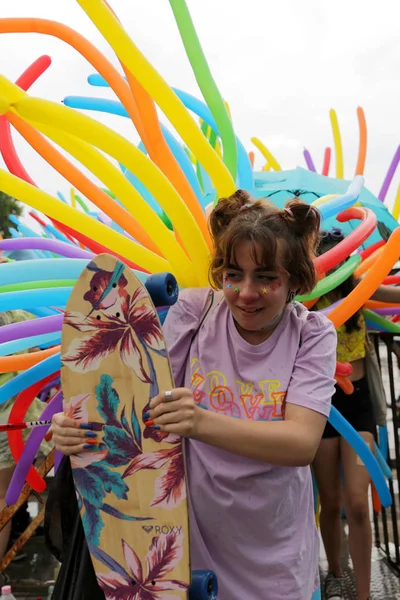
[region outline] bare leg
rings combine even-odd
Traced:
[[[341,520],[342,498],[341,476],[340,469],[340,437],[322,439],[322,440],[313,463],[313,467],[316,479],[320,497],[321,512],[320,517],[320,525],[322,537],[329,566],[329,571],[333,573],[336,577],[340,577],[342,574],[340,562],[341,540]]]
[[[368,600],[370,591],[371,567],[372,534],[369,511],[368,494],[370,479],[367,469],[361,462],[356,453],[345,440],[341,437],[341,453],[345,479],[344,490],[346,514],[349,527],[349,549],[353,564],[358,600]],[[373,450],[373,437],[371,433],[359,433],[369,445]]]
[[[9,468],[0,469],[0,513],[6,505],[5,498],[9,484],[11,480],[14,469],[14,467],[7,467]],[[11,519],[4,528],[0,532],[0,559],[2,559],[5,553],[9,539],[11,528]]]

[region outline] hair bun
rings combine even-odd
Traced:
[[[213,238],[219,237],[220,233],[226,229],[234,218],[238,216],[239,213],[244,211],[244,209],[258,206],[262,203],[253,200],[251,196],[246,190],[238,189],[234,194],[229,197],[220,198],[216,206],[210,215],[209,224]]]
[[[282,216],[290,225],[292,231],[298,236],[305,237],[315,236],[317,238],[319,232],[321,220],[321,216],[319,211],[316,207],[309,205],[298,199],[292,199],[287,202],[282,212]]]

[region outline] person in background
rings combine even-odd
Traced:
[[[372,533],[370,520],[368,495],[370,480],[367,470],[355,452],[331,425],[327,422],[313,465],[319,493],[321,509],[320,518],[320,527],[329,567],[329,572],[325,581],[325,600],[342,600],[342,570],[340,562],[342,525],[342,510],[344,505],[349,529],[349,549],[352,560],[356,584],[358,600],[367,600],[370,596]],[[338,385],[332,398],[332,403],[357,431],[373,451],[376,428],[373,406],[366,378],[364,359],[366,354],[367,330],[362,311],[357,311],[338,330],[337,361],[351,363],[353,369],[350,379],[355,387],[353,393],[347,396]],[[352,292],[358,281],[351,275],[347,280],[319,300],[314,307],[315,310],[321,310],[342,299]],[[345,238],[341,229],[335,228],[331,231],[321,232],[318,254],[322,254],[332,249]],[[400,287],[390,286],[380,286],[371,299],[380,301],[400,303]]]

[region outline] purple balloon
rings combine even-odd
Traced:
[[[6,505],[11,506],[17,502],[20,495],[30,468],[34,459],[35,458],[43,439],[51,425],[44,427],[39,427],[32,430],[28,438],[22,454],[17,464],[10,483],[6,496]],[[50,420],[54,414],[63,410],[62,402],[63,402],[62,392],[60,390],[46,406],[38,420]]]
[[[377,198],[384,202],[385,198],[394,175],[397,167],[400,161],[400,145],[399,145],[393,158],[383,183],[380,191]]]
[[[33,320],[10,324],[0,327],[0,344],[18,339],[27,338],[38,335],[57,332],[61,331],[63,320],[63,314],[51,316],[33,319]]]
[[[0,249],[7,251],[16,250],[44,250],[55,253],[68,258],[83,258],[92,259],[95,255],[76,246],[59,241],[42,238],[18,238],[16,239],[12,239],[0,240]]]
[[[310,171],[316,172],[316,168],[313,161],[309,151],[306,149],[304,149],[303,153],[307,166]]]
[[[327,307],[323,309],[316,311],[317,312],[326,315],[334,308],[339,305],[342,301],[342,299],[339,300]]]
[[[400,306],[398,307],[374,309],[374,313],[375,312],[381,315],[396,315],[400,314]]]

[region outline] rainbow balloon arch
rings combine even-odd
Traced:
[[[336,178],[328,178],[332,151],[327,147],[320,176],[309,151],[304,150],[309,188],[299,184],[298,173],[282,171],[277,159],[257,137],[251,140],[267,161],[261,173],[254,173],[254,152],[247,152],[234,131],[231,115],[212,76],[184,0],[169,1],[204,102],[183,91],[171,88],[135,45],[105,0],[76,0],[121,61],[119,72],[96,47],[74,30],[62,24],[44,19],[18,18],[0,19],[0,33],[42,33],[62,40],[86,58],[96,72],[87,81],[93,87],[110,87],[117,99],[69,96],[60,104],[28,95],[28,91],[50,66],[51,58],[44,55],[30,65],[15,83],[0,76],[0,150],[8,170],[0,169],[0,189],[30,207],[29,216],[36,229],[13,217],[12,239],[0,240],[0,252],[30,251],[30,259],[1,265],[0,311],[19,308],[32,313],[33,320],[0,328],[0,373],[20,370],[20,374],[0,388],[0,404],[17,395],[8,423],[22,422],[34,397],[59,377],[62,314],[72,288],[85,265],[97,254],[106,251],[122,259],[145,282],[150,274],[171,273],[182,288],[208,285],[208,266],[211,244],[206,215],[219,198],[232,194],[238,187],[280,203],[294,194],[319,207],[325,227],[342,222],[348,236],[333,249],[314,261],[320,280],[310,296],[297,298],[308,306],[354,273],[362,278],[355,291],[325,312],[337,328],[359,309],[363,309],[369,329],[400,333],[400,307],[369,300],[380,284],[399,284],[400,276],[388,276],[400,255],[400,186],[391,216],[383,204],[400,160],[400,145],[393,158],[377,199],[362,186],[368,140],[363,109],[357,109],[360,133],[359,153],[353,182],[345,182],[341,136],[335,111],[330,112],[336,162]],[[15,504],[26,480],[37,491],[43,491],[46,483],[32,464],[49,426],[33,430],[24,446],[21,431],[7,431],[11,449],[17,465],[6,499],[9,505]],[[381,446],[375,457],[366,444],[334,408],[329,420],[355,449],[368,469],[382,505],[391,505],[384,459],[387,443],[385,428],[381,427]],[[69,201],[59,192],[55,197],[39,189],[20,160],[12,140],[11,125],[34,150],[72,186]],[[117,114],[136,130],[141,141],[138,146],[82,111]],[[351,393],[350,364],[337,364],[336,379],[344,390]],[[45,405],[41,419],[47,420],[63,407],[60,391]],[[178,134],[179,138],[159,122],[155,105],[159,107]],[[96,184],[68,159],[68,154],[102,183]],[[346,258],[350,258],[330,276],[324,274]],[[38,346],[40,352],[14,354]],[[380,235],[383,220],[387,234]]]

